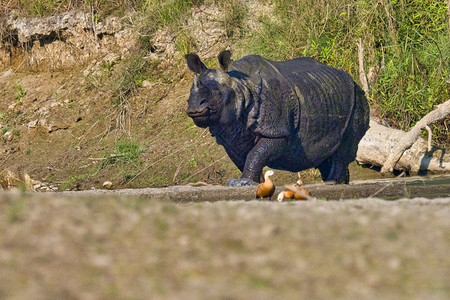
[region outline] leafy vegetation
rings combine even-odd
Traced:
[[[95,174],[106,168],[113,166],[117,171],[116,177],[110,178],[117,181],[117,177],[120,177],[119,181],[125,183],[135,177],[141,167],[141,161],[138,159],[143,151],[143,147],[138,143],[129,139],[125,138],[117,141],[115,145],[115,149],[114,153],[106,155],[104,160],[95,168]]]
[[[133,162],[137,160],[139,156],[142,152],[142,148],[138,143],[125,139],[123,140],[119,140],[116,144],[116,155],[115,160],[117,160],[123,162]]]
[[[14,95],[16,102],[20,102],[21,99],[26,96],[26,92],[21,84],[16,84],[15,87],[17,91]]]
[[[427,113],[432,110],[434,106],[447,100],[450,96],[447,80],[450,78],[450,30],[447,26],[447,13],[448,9],[446,1],[436,1],[432,4],[419,0],[408,1],[400,0],[395,1],[345,0],[321,1],[299,0],[275,0],[275,17],[262,19],[262,29],[252,34],[249,41],[243,40],[240,45],[248,52],[258,53],[272,59],[286,59],[302,56],[311,56],[321,61],[349,71],[355,79],[358,78],[357,41],[362,38],[365,51],[365,65],[377,69],[378,80],[373,83],[369,98],[373,107],[382,118],[386,118],[402,129],[407,129]]]
[[[66,180],[62,182],[60,187],[62,191],[63,190],[69,190],[77,188],[77,187],[81,182],[86,180],[89,179],[89,175],[85,174],[79,174],[81,175],[72,176]]]

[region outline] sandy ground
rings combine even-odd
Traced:
[[[23,194],[17,193],[0,193],[0,298],[5,299],[450,299],[450,198],[422,199],[418,198],[393,201],[374,199],[335,201],[289,202],[249,201],[188,202],[184,203],[118,195]]]

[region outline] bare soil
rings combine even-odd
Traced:
[[[450,290],[450,198],[428,199],[406,199],[395,201],[372,199],[337,201],[302,201],[291,202],[245,201],[241,200],[193,203],[178,203],[118,195],[79,196],[56,193],[36,194],[17,193],[0,193],[0,297],[6,299],[137,299],[390,299],[449,299]]]

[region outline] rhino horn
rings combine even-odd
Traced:
[[[193,83],[194,90],[197,92],[199,91],[198,82],[198,78],[197,74],[194,74]]]
[[[234,83],[231,77],[226,72],[221,69],[217,69],[217,79],[220,84],[231,87],[234,87]]]

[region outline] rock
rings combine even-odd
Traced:
[[[147,80],[144,80],[142,83],[142,87],[145,88],[149,88],[153,86],[154,84],[151,82]]]
[[[28,128],[35,128],[37,126],[38,120],[36,119],[37,120],[30,121],[27,125]]]
[[[1,77],[6,78],[10,76],[12,73],[13,75],[13,70],[11,69],[9,69],[5,71],[1,74]]]
[[[223,25],[223,14],[217,5],[209,5],[207,6],[203,6],[199,9],[193,11],[192,18],[188,19],[188,22],[187,26],[192,37],[195,37],[195,43],[198,47],[197,53],[203,56],[216,55],[219,51],[218,47],[223,48],[223,43],[227,38],[227,33],[225,28]]]
[[[11,141],[13,139],[13,135],[12,131],[7,131],[4,135],[4,139],[7,141]]]
[[[115,35],[122,31],[120,19],[112,16],[94,23],[91,13],[69,11],[59,15],[42,18],[21,18],[10,16],[5,23],[4,34],[10,36],[12,40],[16,40],[23,46],[14,48],[13,52],[0,46],[0,68],[7,68],[16,57],[23,56],[24,62],[20,67],[35,70],[44,68],[55,70],[74,67],[87,62],[97,55],[102,56],[112,52],[117,48],[124,49],[126,53],[135,43],[130,42],[131,34],[129,30],[119,35]]]
[[[106,189],[111,189],[113,184],[112,183],[111,181],[105,181],[102,185],[103,188]]]
[[[47,119],[43,118],[38,121],[38,124],[44,128],[50,133],[54,132],[58,130],[64,130],[69,128],[70,127],[61,120],[56,120],[48,121]]]
[[[167,57],[172,57],[176,51],[175,46],[175,40],[176,40],[175,36],[169,29],[165,28],[157,30],[154,35],[153,33],[152,40],[152,45],[154,49],[154,52],[158,54],[162,54]]]

